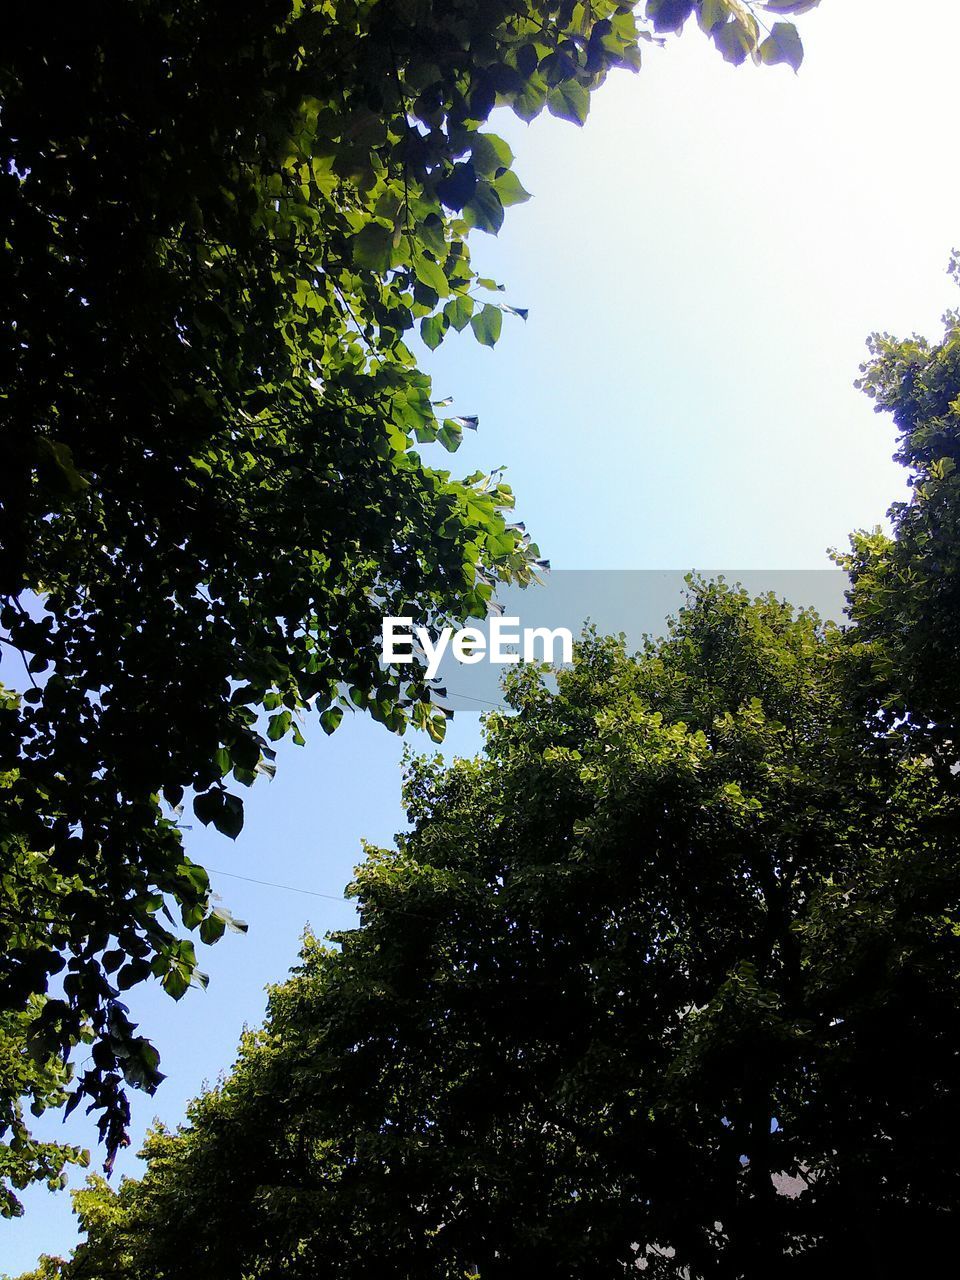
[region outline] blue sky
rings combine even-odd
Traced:
[[[960,242],[960,178],[955,161],[955,51],[960,45],[960,14],[954,5],[918,0],[909,10],[891,0],[827,0],[803,21],[808,59],[796,78],[787,68],[729,68],[693,29],[665,51],[651,51],[639,76],[617,75],[597,94],[584,130],[547,118],[528,127],[508,118],[494,125],[512,144],[531,203],[510,210],[498,241],[477,235],[473,259],[508,285],[506,300],[531,310],[527,324],[509,318],[493,352],[455,334],[427,360],[438,395],[454,394],[458,412],[479,414],[480,426],[453,461],[462,472],[508,463],[520,515],[554,565],[564,569],[821,568],[851,528],[876,524],[903,484],[891,459],[892,429],[852,387],[870,330],[937,332],[942,311],[960,302],[944,272],[950,248]],[[360,855],[361,838],[385,845],[403,822],[399,801],[401,741],[355,717],[328,739],[315,731],[305,749],[284,749],[277,778],[247,796],[247,825],[236,845],[198,828],[188,834],[188,851],[215,871],[211,879],[231,909],[250,923],[249,935],[228,937],[203,955],[211,986],[176,1005],[156,990],[137,994],[131,1008],[161,1049],[168,1078],[155,1099],[134,1097],[134,1148],[154,1114],[175,1125],[188,1098],[230,1064],[242,1024],[261,1020],[265,985],[284,976],[307,920],[319,933],[349,923],[353,908],[339,898]],[[43,1252],[66,1253],[76,1236],[67,1197],[32,1189],[25,1219],[0,1225],[0,1269],[16,1276]],[[457,713],[444,750],[469,755],[480,747],[478,718]],[[65,1128],[72,1141],[92,1142],[91,1124],[76,1114]],[[226,872],[310,891],[292,892],[232,878]],[[134,1172],[132,1151],[117,1168]]]

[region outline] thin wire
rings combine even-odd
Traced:
[[[452,698],[456,697],[475,702],[479,702],[491,707],[498,708],[502,706],[503,702],[493,702],[489,700],[468,695],[448,689],[447,696]]]
[[[211,874],[221,875],[261,886],[268,887],[339,902],[352,903],[353,899],[342,896],[333,895],[294,886],[265,881],[213,868],[207,866],[206,870]]]
[[[353,904],[355,900],[344,896],[337,896],[298,887],[260,880],[238,874],[207,867],[206,869],[210,874],[221,875],[261,886],[274,888],[309,896],[318,897],[327,900]],[[381,905],[377,910],[389,910],[392,914],[400,916],[409,916],[422,919],[435,920],[435,915],[407,907],[391,906],[385,908]]]

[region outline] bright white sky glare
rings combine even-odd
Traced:
[[[509,317],[493,352],[455,333],[428,361],[438,395],[454,394],[458,412],[480,414],[480,429],[450,462],[462,473],[506,463],[522,518],[556,568],[691,569],[819,568],[852,528],[877,524],[903,486],[890,458],[893,430],[852,386],[869,331],[938,333],[943,310],[960,302],[945,272],[950,249],[960,242],[960,169],[956,162],[956,52],[960,45],[960,7],[947,0],[827,0],[800,21],[808,55],[798,77],[787,68],[728,67],[694,27],[663,51],[649,50],[640,75],[617,74],[596,95],[584,130],[546,117],[529,127],[504,116],[493,124],[515,148],[519,177],[536,198],[509,211],[498,241],[477,234],[473,260],[507,284],[506,300],[531,312],[527,324]],[[153,990],[131,998],[132,1012],[159,1046],[168,1078],[154,1100],[135,1096],[133,1151],[154,1114],[175,1125],[188,1098],[230,1064],[242,1024],[261,1020],[264,984],[285,975],[307,919],[319,933],[351,922],[352,906],[337,900],[360,855],[360,838],[387,845],[403,820],[399,800],[401,743],[375,724],[349,718],[330,740],[315,730],[306,749],[285,749],[275,783],[258,785],[247,798],[247,825],[236,845],[198,828],[187,834],[187,852],[210,867],[323,895],[309,896],[214,874],[214,886],[251,928],[247,937],[229,936],[202,959],[212,979],[208,992],[190,991],[179,1006]],[[0,1224],[0,1270],[16,1276],[44,1252],[65,1255],[76,1237],[67,1197],[32,1189],[24,1220]],[[448,751],[472,754],[481,745],[477,717],[459,713],[448,735]],[[76,1113],[65,1128],[52,1121],[44,1131],[92,1145],[92,1124]],[[118,1161],[120,1171],[136,1172],[133,1153]]]

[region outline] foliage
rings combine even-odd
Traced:
[[[89,1155],[81,1149],[67,1144],[39,1141],[30,1132],[23,1113],[24,1103],[28,1103],[33,1116],[39,1116],[48,1108],[63,1106],[72,1072],[58,1059],[37,1060],[28,1047],[27,1032],[43,1006],[41,1000],[35,996],[24,1011],[0,1012],[0,1139],[0,1217],[13,1217],[22,1214],[22,1205],[12,1188],[21,1189],[33,1181],[44,1181],[52,1191],[66,1186],[66,1167],[70,1164],[84,1166],[89,1163]]]
[[[271,993],[265,1029],[245,1037],[234,1071],[193,1105],[181,1130],[150,1135],[144,1179],[90,1189],[98,1212],[65,1274],[69,1280],[367,1276],[607,1278],[637,1268],[658,1276],[741,1277],[908,1274],[949,1246],[958,1194],[957,983],[960,978],[960,877],[957,799],[927,762],[890,749],[849,700],[846,635],[778,602],[699,583],[668,637],[630,659],[619,642],[588,635],[553,693],[535,670],[512,681],[512,712],[489,716],[484,758],[411,763],[406,792],[411,828],[392,850],[372,850],[356,876],[361,925],[336,936],[339,951],[307,937],[299,970]]]
[[[876,401],[877,410],[891,413],[899,434],[897,458],[909,471],[910,501],[894,503],[888,514],[893,527],[893,537],[878,529],[853,535],[851,552],[838,558],[851,575],[850,612],[857,625],[864,697],[885,723],[927,749],[947,770],[956,764],[960,730],[960,384],[960,311],[946,314],[944,340],[935,345],[918,336],[903,341],[881,333],[871,339],[872,360],[864,366],[861,385]],[[950,270],[960,284],[960,258],[954,257]]]
[[[30,1272],[22,1275],[18,1280],[57,1280],[63,1273],[65,1262],[62,1258],[44,1254],[40,1257],[36,1268]],[[6,1275],[1,1280],[7,1280]]]
[[[79,1082],[112,1152],[125,1138],[124,1083],[153,1090],[160,1079],[154,1048],[134,1033],[118,995],[151,975],[175,998],[202,976],[180,925],[213,942],[230,922],[211,907],[207,875],[182,852],[180,805],[232,838],[242,829],[243,804],[233,787],[272,769],[273,741],[301,736],[308,711],[331,733],[347,708],[360,707],[399,733],[411,722],[440,739],[444,722],[419,669],[382,670],[376,641],[382,613],[412,613],[437,625],[482,614],[496,581],[530,581],[540,553],[509,515],[513,497],[498,473],[457,479],[420,458],[418,444],[454,449],[475,418],[446,415],[406,343],[415,324],[428,348],[467,326],[483,346],[496,342],[506,308],[494,283],[475,274],[466,242],[470,229],[498,232],[506,208],[527,198],[504,140],[480,128],[499,104],[528,121],[544,109],[582,125],[592,91],[613,67],[637,68],[648,25],[616,0],[469,0],[136,0],[96,8],[19,7],[10,18],[0,70],[0,326],[3,332],[0,639],[11,670],[1,712],[4,869],[0,922],[2,1008],[39,1010],[29,1041],[41,1060],[91,1038],[94,1062]],[[714,37],[750,17],[736,0],[698,7]],[[670,25],[651,3],[653,28]]]
[[[798,15],[817,7],[820,0],[770,0],[757,6],[744,0],[647,0],[646,11],[656,31],[680,32],[690,17],[695,16],[701,29],[710,36],[726,61],[739,65],[749,57],[756,63],[772,64],[785,63],[797,71],[803,59],[803,50],[799,35],[793,23],[778,21],[768,28],[765,19],[768,15]]]

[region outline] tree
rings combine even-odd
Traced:
[[[245,1036],[235,1069],[191,1107],[183,1127],[148,1137],[144,1179],[90,1188],[87,1237],[64,1272],[69,1280],[327,1276],[607,1278],[639,1267],[656,1276],[749,1277],[909,1273],[952,1241],[958,1192],[960,893],[957,797],[927,760],[898,751],[850,706],[848,637],[771,597],[755,601],[720,584],[697,584],[668,637],[631,659],[618,642],[587,635],[554,694],[533,669],[512,680],[509,713],[488,717],[486,755],[445,768],[437,761],[413,761],[405,786],[411,827],[392,850],[371,850],[355,881],[362,922],[327,946],[307,937],[299,970],[271,993],[265,1029]]]
[[[860,637],[861,683],[866,704],[890,727],[924,747],[948,771],[957,763],[960,738],[960,419],[960,311],[946,314],[944,341],[935,345],[918,336],[902,341],[882,333],[871,338],[871,360],[863,366],[860,386],[876,400],[877,411],[891,413],[900,436],[896,458],[909,470],[910,501],[894,503],[889,512],[893,537],[878,529],[853,535],[850,552],[838,559],[851,575],[850,611]],[[954,254],[950,272],[960,284],[960,257]]]
[[[506,143],[482,127],[497,103],[529,120],[544,109],[582,125],[591,93],[612,67],[638,67],[640,43],[695,16],[728,59],[798,62],[794,28],[778,22],[765,37],[751,7],[736,0],[648,4],[649,23],[613,0],[574,5],[566,0],[364,0],[116,1],[49,11],[21,6],[10,20],[0,70],[0,195],[5,464],[0,483],[0,644],[12,667],[0,714],[4,809],[0,831],[0,1003],[14,1013],[32,1010],[26,1037],[39,1062],[89,1041],[93,1060],[70,1100],[91,1102],[111,1154],[125,1138],[125,1084],[154,1090],[160,1079],[156,1050],[131,1025],[120,994],[152,975],[175,997],[201,978],[187,930],[212,943],[231,922],[211,905],[207,875],[184,854],[178,822],[182,804],[232,838],[241,830],[244,806],[232,787],[272,768],[272,742],[300,732],[307,711],[332,733],[347,707],[361,707],[399,733],[411,722],[440,738],[444,723],[420,669],[383,670],[376,641],[382,613],[414,613],[435,625],[483,614],[496,581],[530,581],[540,553],[509,515],[513,497],[499,475],[457,478],[421,459],[417,444],[454,448],[473,418],[444,415],[406,342],[415,323],[430,348],[452,327],[492,346],[510,309],[470,265],[467,233],[498,231],[507,206],[526,199]],[[784,14],[813,6],[777,0],[757,8]]]

